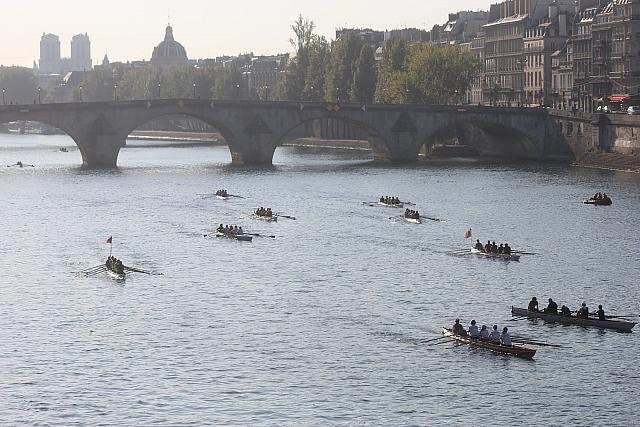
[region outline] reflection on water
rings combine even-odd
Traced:
[[[294,148],[278,148],[272,168],[232,168],[227,147],[123,148],[116,171],[83,171],[79,151],[59,152],[59,146],[74,147],[65,137],[1,136],[0,163],[32,162],[36,169],[1,168],[0,193],[4,231],[0,251],[1,283],[0,323],[2,392],[0,419],[9,425],[40,424],[385,425],[484,425],[582,422],[631,426],[640,416],[637,406],[628,404],[640,381],[637,335],[525,321],[510,322],[510,305],[524,305],[534,295],[576,308],[583,301],[623,314],[638,313],[640,177],[535,163],[461,162],[398,166],[371,164],[368,152],[310,152]],[[509,327],[514,333],[562,344],[562,348],[540,348],[533,363],[448,344],[425,343],[456,318]],[[506,263],[451,254],[471,246],[463,234],[469,227],[480,240],[492,239],[538,255],[523,256],[520,263]],[[133,267],[164,272],[163,276],[131,275],[123,286],[100,275],[84,279],[72,273],[102,263],[110,250],[105,240],[112,235],[114,255]],[[396,220],[397,210],[366,206],[384,194],[415,202],[422,214],[446,220],[415,225]],[[202,237],[221,223],[242,225],[251,231],[277,238],[255,238],[252,244]],[[259,205],[299,219],[269,224],[252,220],[248,214]],[[581,199],[602,190],[615,200],[611,209],[583,205]],[[224,201],[204,196],[221,188],[245,197]]]

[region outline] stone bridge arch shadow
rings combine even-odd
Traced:
[[[320,115],[303,119],[284,131],[276,137],[275,152],[280,147],[291,145],[319,149],[348,149],[363,153],[369,153],[371,161],[388,160],[390,155],[384,136],[376,128],[365,122],[339,115]]]
[[[54,151],[65,152],[73,152],[81,158],[82,154],[81,147],[74,137],[73,132],[69,129],[65,129],[64,125],[53,120],[46,120],[41,118],[30,120],[24,120],[19,117],[3,117],[0,121],[0,134],[9,136],[13,135],[17,138],[11,144],[12,148],[16,148],[28,150],[36,146],[39,146]],[[48,140],[48,136],[59,136],[54,141]],[[30,163],[29,159],[18,159]]]
[[[222,122],[214,119],[209,115],[202,114],[186,110],[172,112],[160,112],[148,114],[143,119],[128,123],[125,128],[126,144],[121,148],[146,146],[150,148],[156,146],[169,147],[173,145],[185,146],[189,145],[216,146],[227,147],[229,151],[228,161],[233,161],[236,152],[237,154],[235,133]],[[150,144],[144,144],[146,140]]]
[[[544,155],[544,147],[530,135],[517,128],[502,124],[483,121],[473,120],[469,121],[458,121],[440,126],[428,133],[420,146],[420,159],[427,159],[431,156],[436,157],[477,157],[523,159],[541,159]]]

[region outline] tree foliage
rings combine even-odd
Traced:
[[[377,83],[377,73],[374,53],[370,45],[364,44],[360,50],[360,54],[354,65],[353,81],[350,94],[352,100],[361,103],[369,103],[373,102]]]
[[[354,32],[349,31],[342,34],[341,38],[334,42],[331,47],[325,80],[326,84],[325,89],[325,98],[330,101],[337,101],[348,102],[352,100],[351,95],[354,78],[355,62],[359,58],[363,43],[360,37]]]
[[[38,97],[38,86],[32,70],[27,68],[14,66],[10,67],[0,67],[0,86],[4,92],[4,99],[6,104],[14,103],[15,104],[28,104],[34,102]]]

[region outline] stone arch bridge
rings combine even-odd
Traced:
[[[165,100],[45,104],[0,106],[0,123],[15,121],[37,121],[56,127],[70,136],[78,146],[85,166],[115,168],[119,152],[131,132],[153,119],[170,115],[184,115],[196,118],[218,129],[227,142],[234,164],[271,164],[275,149],[287,141],[306,136],[309,124],[329,120],[340,122],[356,130],[359,137],[369,141],[376,160],[399,162],[417,161],[420,150],[425,146],[429,148],[440,135],[453,133],[463,144],[477,145],[493,154],[539,159],[571,155],[570,147],[558,132],[554,117],[544,109],[524,108],[505,108],[457,106],[372,105],[282,102],[185,100]]]

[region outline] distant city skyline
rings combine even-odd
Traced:
[[[299,14],[314,21],[320,34],[333,40],[336,28],[346,27],[371,28],[380,30],[413,27],[428,29],[447,20],[448,14],[462,10],[487,10],[494,0],[457,0],[434,4],[425,0],[404,0],[391,6],[387,3],[362,0],[331,0],[309,3],[293,0],[276,0],[272,2],[249,0],[239,7],[234,4],[222,6],[206,0],[183,0],[178,8],[175,1],[161,0],[153,3],[112,0],[108,6],[93,5],[89,8],[79,0],[68,0],[62,9],[59,4],[38,0],[30,2],[11,2],[3,5],[3,24],[0,28],[0,36],[5,42],[0,49],[0,64],[5,66],[16,65],[30,67],[39,57],[39,43],[43,32],[59,35],[62,45],[62,56],[70,56],[69,44],[74,34],[88,33],[91,39],[93,64],[99,64],[106,52],[111,61],[149,60],[154,47],[163,39],[167,22],[173,26],[176,39],[185,45],[189,58],[195,59],[250,52],[258,54],[272,54],[292,51],[288,40],[292,35],[290,27]]]

